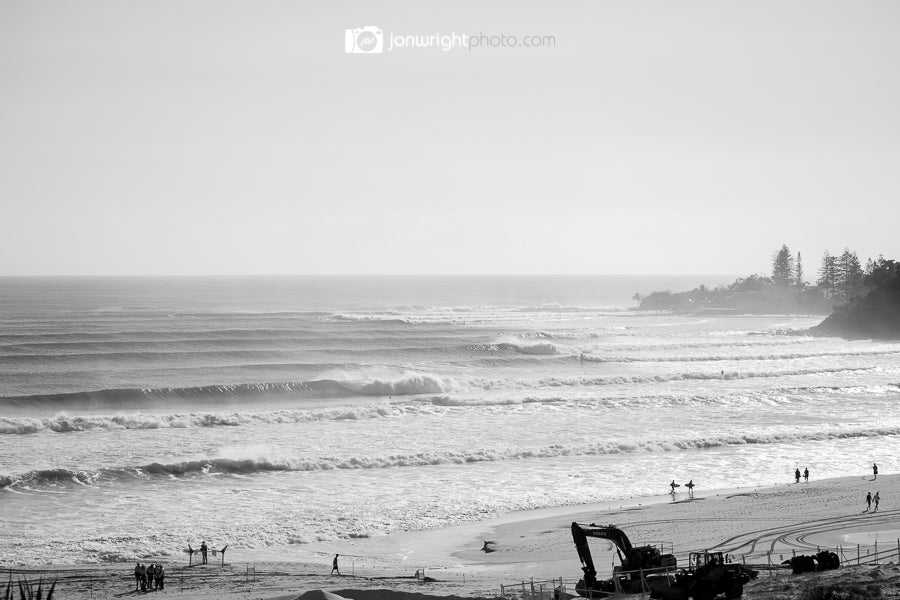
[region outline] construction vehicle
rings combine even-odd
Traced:
[[[727,562],[721,552],[694,552],[689,554],[689,567],[676,573],[674,580],[668,587],[656,585],[651,591],[651,597],[666,600],[685,600],[689,598],[696,600],[713,600],[721,595],[730,600],[740,598],[743,593],[743,586],[757,573],[746,568],[740,563]]]
[[[573,522],[571,527],[573,539],[581,562],[584,576],[576,585],[576,592],[581,596],[590,598],[615,593],[632,593],[654,588],[658,585],[664,588],[668,586],[669,581],[664,572],[675,570],[677,563],[674,554],[661,552],[660,548],[654,545],[633,546],[625,533],[614,525],[600,526],[593,523],[589,525]],[[596,570],[588,543],[588,537],[604,539],[614,543],[621,564],[613,568],[612,578],[607,580],[598,580]]]
[[[796,555],[781,564],[791,566],[793,574],[799,574],[807,572],[821,571],[841,568],[840,559],[835,552],[827,551],[821,551],[814,555]]]

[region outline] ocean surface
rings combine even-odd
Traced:
[[[342,540],[484,519],[508,511],[666,493],[669,481],[694,482],[699,490],[789,482],[795,468],[809,467],[812,478],[869,474],[873,461],[887,474],[900,468],[900,343],[787,335],[820,322],[821,316],[706,316],[643,314],[633,310],[633,293],[724,283],[731,277],[447,277],[295,278],[1,278],[0,292],[0,564],[33,565],[131,561],[150,556],[179,556],[186,544],[230,545],[232,553],[303,561],[312,542],[340,545]]]

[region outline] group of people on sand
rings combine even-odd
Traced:
[[[165,579],[165,570],[162,564],[158,563],[154,564],[144,565],[139,562],[135,565],[134,573],[136,585],[135,591],[139,590],[143,592],[164,589]]]
[[[872,492],[867,492],[866,499],[867,508],[862,512],[869,512],[871,509],[873,513],[878,511],[879,504],[880,500],[880,494],[877,490],[874,496],[870,493]],[[874,503],[874,509],[871,508]]]
[[[880,493],[877,490],[874,496],[868,491],[865,499],[867,507],[863,512],[877,512],[881,498]],[[873,463],[872,467],[873,475],[872,481],[877,481],[878,469],[877,463]],[[874,509],[872,508],[874,503]]]
[[[693,497],[694,493],[694,489],[695,485],[691,479],[685,486],[688,489],[689,497]],[[675,483],[674,478],[669,485],[670,491],[674,498],[676,488],[680,487],[680,484]]]
[[[803,471],[802,475],[804,482],[808,483],[809,477],[809,470],[805,467]],[[797,468],[794,473],[795,479],[795,483],[799,484],[801,476],[801,471]]]

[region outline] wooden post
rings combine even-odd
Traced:
[[[859,543],[858,545],[857,543],[857,561],[858,565],[861,564],[860,547]]]
[[[875,550],[874,554],[875,558],[875,565],[879,564],[878,549],[877,542],[877,538],[874,543],[874,550]]]

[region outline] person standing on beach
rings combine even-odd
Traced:
[[[878,511],[879,504],[880,500],[880,494],[877,490],[876,493],[873,498],[874,506],[874,508],[873,513]]]
[[[333,565],[331,573],[332,575],[336,573],[340,576],[340,573],[338,565],[338,560],[339,554],[335,554],[333,561]]]
[[[207,564],[207,556],[208,548],[206,543],[204,539],[201,544],[200,549],[202,560],[202,564]]]
[[[135,591],[138,591],[140,587],[141,576],[140,569],[141,571],[141,566],[139,562],[137,562],[134,569],[135,585],[136,583]]]
[[[803,473],[803,477],[805,482],[808,483],[809,476],[809,472],[808,468],[805,467]]]
[[[877,464],[873,463],[873,480],[877,480],[878,470]]]
[[[872,501],[872,497],[871,492],[867,492],[866,499],[867,507],[865,511],[863,512],[868,512],[871,508]]]
[[[795,470],[795,482],[798,483],[799,483],[801,475],[799,468],[798,468],[796,469]]]

